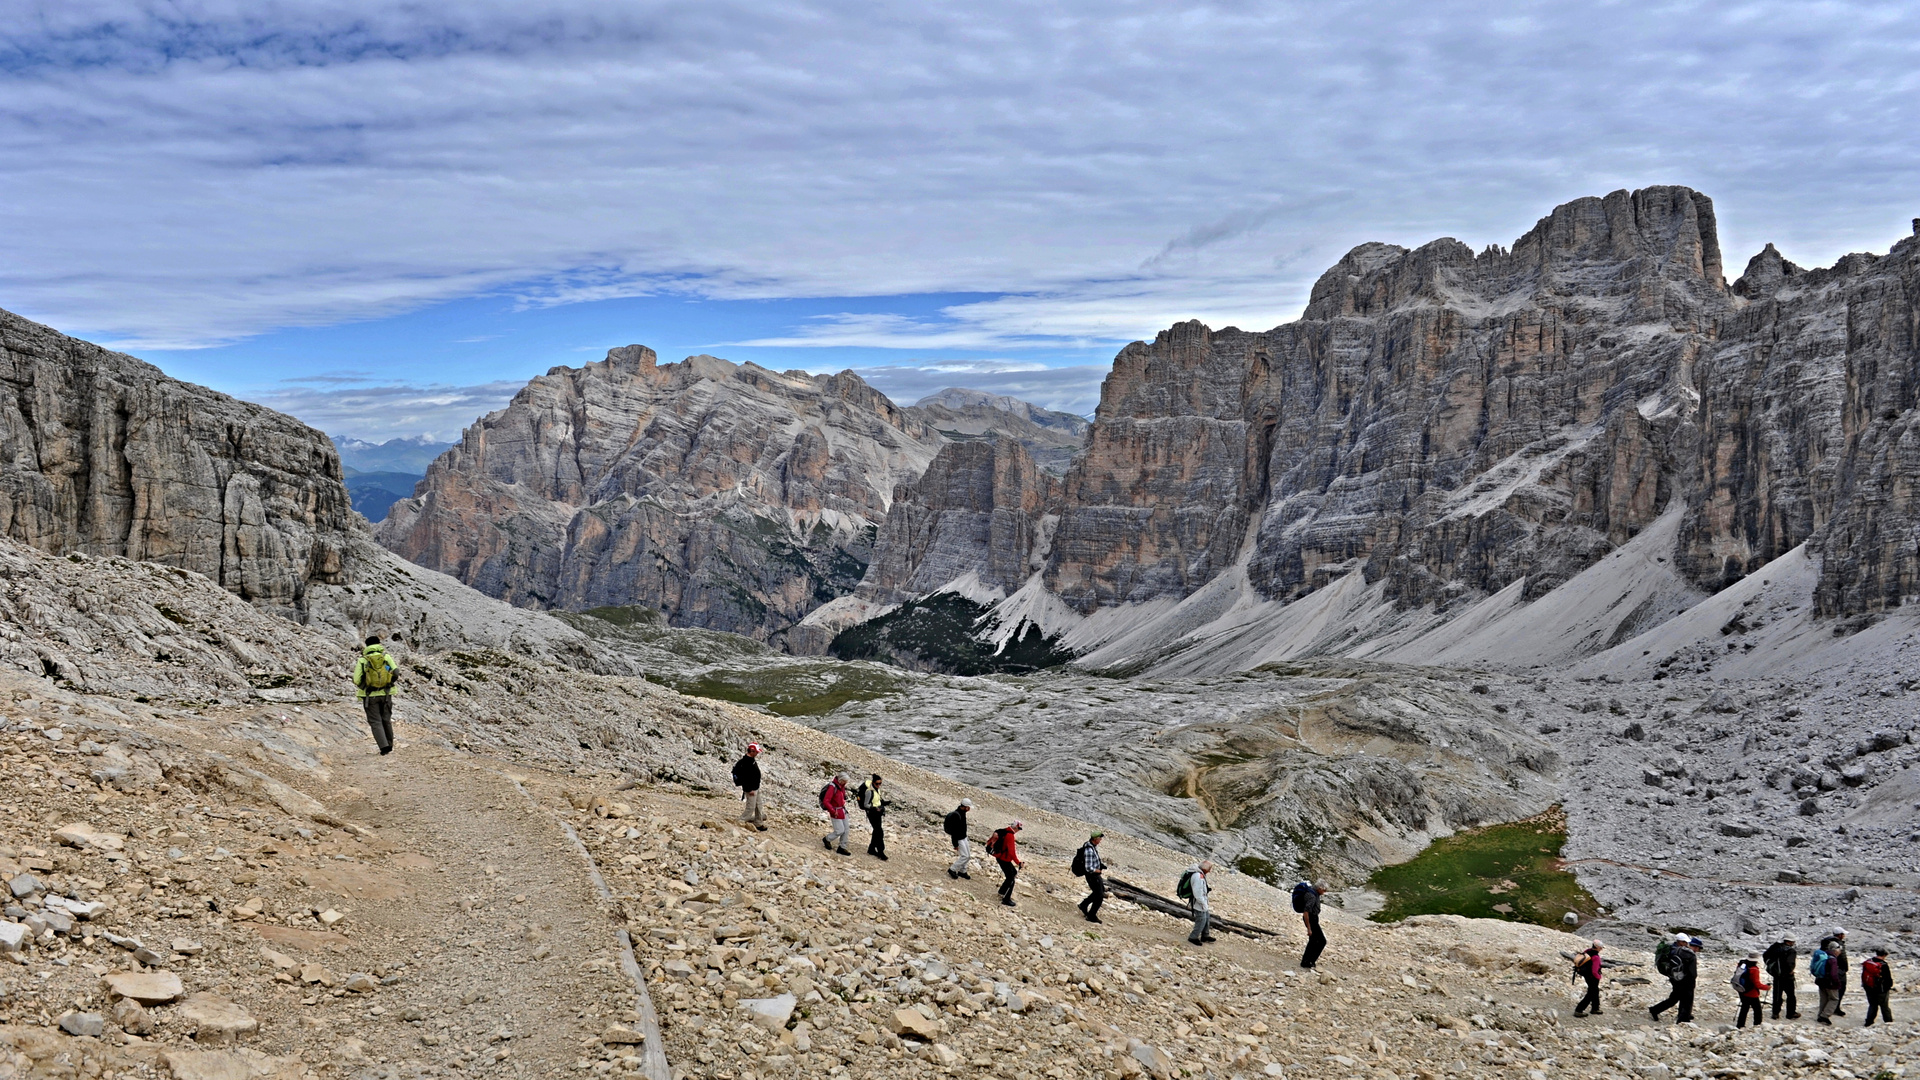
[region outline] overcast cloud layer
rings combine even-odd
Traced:
[[[722,298],[972,292],[1001,296],[926,317],[870,315],[815,319],[746,344],[1014,350],[1047,342],[1124,342],[1187,316],[1263,329],[1295,314],[1313,277],[1362,240],[1509,242],[1559,201],[1625,186],[1686,182],[1716,197],[1732,269],[1769,239],[1802,264],[1889,244],[1920,209],[1912,103],[1920,98],[1920,9],[1911,4],[1216,3],[842,4],[725,0],[675,5],[518,0],[293,3],[262,0],[0,2],[0,306],[140,349],[209,345],[285,326],[370,318],[489,290],[544,305],[665,290]]]

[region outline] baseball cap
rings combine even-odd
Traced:
[[[762,747],[756,742],[752,743],[749,743],[746,749],[748,753],[758,753]]]

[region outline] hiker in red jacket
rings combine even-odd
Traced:
[[[1018,870],[1023,864],[1018,855],[1016,836],[1024,827],[1023,821],[1015,820],[1011,824],[996,831],[989,840],[986,851],[998,861],[1004,880],[998,891],[1003,904],[1010,907],[1014,906],[1013,893]]]
[[[1861,964],[1860,982],[1868,1001],[1868,1012],[1863,1026],[1872,1026],[1878,1013],[1889,1025],[1893,1022],[1888,1003],[1894,980],[1887,959],[1888,949],[1876,948],[1873,956]]]
[[[1589,1012],[1596,1016],[1602,1014],[1600,989],[1603,967],[1601,955],[1603,944],[1596,940],[1591,945],[1589,949],[1578,956],[1574,964],[1574,974],[1586,983],[1585,994],[1576,1006],[1573,1015],[1581,1018]]]
[[[848,822],[846,813],[848,776],[841,772],[821,792],[820,805],[829,815],[832,830],[823,839],[823,847],[840,855],[852,856],[846,845],[848,836]]]
[[[1740,1008],[1736,1027],[1746,1027],[1749,1012],[1756,1027],[1762,1024],[1762,995],[1768,988],[1762,976],[1763,970],[1761,953],[1755,952],[1749,954],[1736,970],[1733,982],[1739,994]]]

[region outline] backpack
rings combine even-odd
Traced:
[[[1817,980],[1825,977],[1829,958],[1828,953],[1823,949],[1818,949],[1812,954],[1809,964],[1810,974]]]
[[[967,820],[966,814],[957,808],[944,818],[944,832],[951,838],[957,840],[966,837]]]
[[[1297,913],[1305,913],[1309,911],[1316,893],[1313,885],[1309,882],[1303,882],[1296,883],[1292,892],[1292,908]]]
[[[1860,974],[1863,988],[1876,988],[1888,979],[1889,970],[1886,963],[1877,957],[1871,957],[1861,965]]]
[[[1655,952],[1655,967],[1657,972],[1663,976],[1671,979],[1677,974],[1677,965],[1675,961],[1673,942],[1664,940],[1657,945]]]
[[[856,803],[859,809],[866,811],[876,809],[878,805],[877,792],[871,787],[870,783],[864,783],[856,790]]]
[[[1192,901],[1194,897],[1192,886],[1192,881],[1195,871],[1190,869],[1182,874],[1176,886],[1176,897],[1183,900]]]
[[[831,809],[827,803],[827,796],[834,786],[833,782],[829,781],[821,790],[819,794],[819,802],[821,809],[825,810],[831,813]]]
[[[1744,996],[1750,988],[1748,981],[1754,967],[1746,962],[1742,962],[1736,968],[1730,979],[1730,985],[1737,996]]]
[[[393,683],[395,672],[391,661],[383,650],[379,652],[363,654],[360,685],[362,689],[374,691],[389,689]]]
[[[1076,850],[1070,865],[1070,871],[1074,876],[1083,877],[1087,875],[1086,849],[1084,845]]]
[[[1598,957],[1590,951],[1581,953],[1575,960],[1573,964],[1573,973],[1576,977],[1585,978],[1599,978],[1601,973],[1597,966]]]
[[[1006,839],[1009,833],[1007,827],[994,831],[988,842],[987,853],[996,858],[1003,857],[1006,847]]]
[[[1763,960],[1767,973],[1777,979],[1791,972],[1786,972],[1786,955],[1783,941],[1770,947],[1763,956]]]

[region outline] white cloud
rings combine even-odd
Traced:
[[[376,443],[399,437],[423,437],[432,442],[456,441],[463,429],[484,414],[502,408],[525,384],[519,381],[499,381],[467,386],[394,384],[348,374],[302,379],[318,386],[287,385],[283,388],[249,395],[249,399],[288,414],[337,438],[354,438]]]
[[[1051,367],[1015,361],[978,360],[970,361],[944,361],[851,369],[898,404],[910,404],[949,387],[962,387],[1011,396],[1049,409],[1091,416],[1098,403],[1099,387],[1110,368],[1104,364]]]
[[[812,0],[716,0],[698,5],[577,0],[338,0],[324,6],[281,0],[0,0],[0,306],[143,349],[224,341],[270,328],[372,317],[480,291],[507,291],[537,305],[664,291],[730,298],[981,292],[1013,296],[916,324],[826,320],[787,339],[924,343],[1126,339],[1195,314],[1267,326],[1293,314],[1315,274],[1362,240],[1509,242],[1559,200],[1644,183],[1691,182],[1718,199],[1733,267],[1768,239],[1805,264],[1904,234],[1920,146],[1910,118],[1920,87],[1920,7],[1895,3],[1672,5],[1169,3],[1130,0],[838,5]]]

